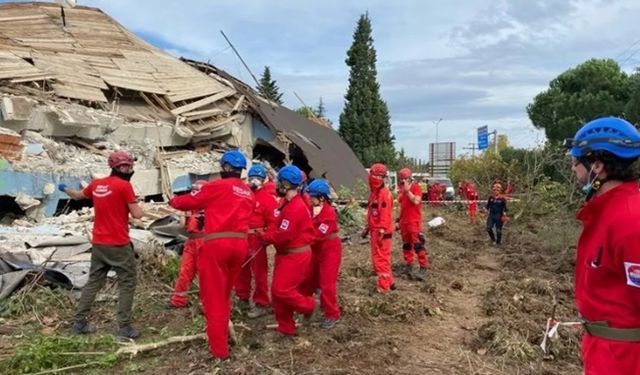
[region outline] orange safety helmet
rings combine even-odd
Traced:
[[[380,163],[375,163],[370,167],[369,174],[375,176],[382,177],[386,177],[388,172],[387,168],[384,164]]]
[[[411,178],[412,172],[409,168],[403,168],[401,169],[400,170],[398,174],[399,178],[399,179],[404,180],[402,179],[407,179]]]

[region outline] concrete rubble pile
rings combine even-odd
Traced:
[[[86,207],[66,214],[42,219],[38,224],[25,220],[15,220],[11,226],[0,226],[0,301],[8,297],[22,286],[28,275],[43,272],[46,281],[57,286],[72,289],[80,289],[87,283],[90,265],[90,239],[93,222],[93,209]],[[132,220],[130,234],[134,248],[138,254],[146,256],[157,256],[161,255],[176,256],[184,239],[178,229],[179,214],[164,204],[152,203],[144,203],[145,216],[140,219]],[[109,276],[114,277],[115,273],[111,272]]]

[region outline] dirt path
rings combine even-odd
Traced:
[[[471,352],[467,344],[473,337],[478,328],[487,321],[480,307],[481,297],[500,273],[496,249],[487,248],[482,250],[473,262],[457,269],[452,269],[450,273],[457,274],[446,290],[439,294],[439,302],[441,307],[434,318],[421,322],[401,336],[403,337],[402,343],[403,349],[397,369],[397,374],[410,374],[423,373],[426,368],[433,374],[498,374],[503,372],[496,368],[488,368],[479,354]]]

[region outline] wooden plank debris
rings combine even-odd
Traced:
[[[57,96],[75,99],[92,101],[101,102],[108,102],[103,92],[99,89],[87,86],[76,86],[61,84],[52,84],[53,89]]]
[[[171,111],[172,114],[177,115],[192,111],[225,98],[236,94],[236,90],[227,90],[211,96],[210,96],[189,104],[177,108]]]

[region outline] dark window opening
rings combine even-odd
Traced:
[[[63,200],[59,200],[54,216],[65,215],[73,211],[77,211],[82,209],[86,207],[92,207],[92,202],[88,199],[78,200],[78,201],[70,199]]]
[[[15,201],[15,198],[11,196],[0,196],[0,225],[11,225],[14,220],[24,217],[25,213]]]

